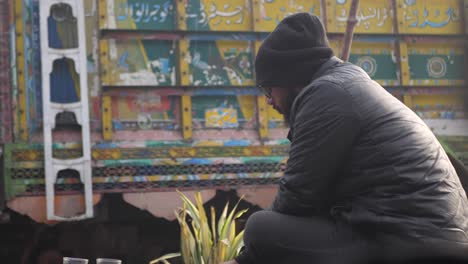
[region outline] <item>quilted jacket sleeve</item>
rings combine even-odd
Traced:
[[[291,147],[286,170],[280,181],[279,191],[273,203],[272,210],[285,214],[296,215],[312,215],[321,214],[328,209],[333,198],[333,190],[334,184],[342,173],[342,169],[350,155],[354,142],[358,136],[360,131],[358,118],[353,112],[352,98],[341,88],[327,87],[323,85],[309,90],[298,99],[292,112]]]

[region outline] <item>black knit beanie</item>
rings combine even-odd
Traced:
[[[265,87],[295,87],[306,86],[311,80],[313,75],[323,63],[327,61],[333,56],[333,52],[329,45],[324,26],[318,17],[309,13],[299,13],[287,17],[280,22],[274,30],[267,37],[259,48],[255,63],[256,79],[257,85]]]

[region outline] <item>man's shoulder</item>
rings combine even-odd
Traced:
[[[342,86],[352,84],[353,82],[365,80],[371,80],[368,74],[360,67],[348,62],[343,62],[345,63],[340,63],[336,65],[330,69],[321,76],[313,81],[316,85],[333,85],[333,84]]]
[[[318,112],[327,111],[325,112],[348,113],[354,103],[352,98],[347,90],[343,88],[343,84],[340,82],[333,79],[328,76],[323,76],[307,86],[296,99],[295,106],[298,110],[301,108],[314,109]]]

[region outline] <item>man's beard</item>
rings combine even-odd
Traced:
[[[285,99],[284,105],[284,109],[283,114],[284,121],[287,127],[290,127],[290,121],[291,109],[294,102],[294,101],[299,94],[299,92],[294,91],[290,91]]]

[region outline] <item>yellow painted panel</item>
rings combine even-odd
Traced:
[[[427,54],[453,54],[462,55],[464,54],[464,50],[462,45],[453,44],[449,43],[442,43],[438,42],[440,43],[408,43],[408,52],[413,52],[417,51],[418,53]]]
[[[353,41],[351,49],[351,54],[386,54],[394,49],[394,44],[392,41],[384,42],[373,42],[357,41]],[[337,39],[329,41],[331,47],[334,51],[336,56],[338,51],[340,53],[342,46],[342,41]]]
[[[413,34],[439,34],[443,35],[450,34],[463,34],[463,23],[460,8],[461,4],[459,0],[397,0],[398,23],[399,31],[400,33]]]
[[[18,120],[19,122],[16,126],[17,129],[15,129],[16,138],[18,138],[22,141],[26,141],[28,138],[28,130],[26,110],[27,108],[26,104],[27,104],[26,94],[25,71],[24,41],[23,10],[23,5],[21,0],[16,0],[14,4],[14,12],[16,41],[16,55],[18,87],[18,96],[19,106],[18,113],[19,117]]]
[[[331,40],[329,40],[330,47],[333,49],[334,53],[335,56],[340,57],[341,57],[341,53],[342,47],[341,45],[342,41],[335,39]]]
[[[112,122],[112,114],[111,97],[109,96],[103,96],[102,99],[102,118],[103,136],[104,140],[111,140],[112,138],[113,133]]]
[[[417,106],[422,107],[427,106],[431,108],[435,108],[439,105],[450,106],[462,106],[464,103],[463,96],[461,96],[456,94],[452,94],[450,95],[414,95],[412,96],[412,100],[413,106]]]
[[[254,30],[261,32],[269,32],[273,30],[279,22],[287,16],[293,14],[301,12],[307,12],[312,13],[318,16],[321,16],[321,7],[320,0],[291,0],[275,1],[257,0],[253,0],[254,18]]]
[[[259,127],[259,134],[260,138],[264,138],[268,137],[268,120],[267,105],[265,96],[257,96],[258,119]]]
[[[465,26],[465,34],[468,34],[468,18],[467,20],[468,16],[468,0],[464,0],[463,5],[464,3],[464,10]]]
[[[180,65],[179,63],[180,72],[181,84],[184,85],[190,85],[190,77],[189,70],[190,72],[189,65],[190,57],[189,46],[189,42],[187,39],[183,39],[179,41],[179,53],[180,51],[179,57]]]
[[[107,0],[99,0],[98,4],[99,20],[99,28],[102,29],[106,28],[108,27],[107,18]]]
[[[205,126],[208,128],[216,128],[237,127],[238,125],[238,114],[236,109],[232,108],[216,108],[214,109],[207,109],[205,113]]]
[[[255,41],[254,43],[255,55],[257,53],[262,43],[262,41]]]
[[[355,33],[393,33],[393,13],[389,1],[385,0],[378,1],[374,0],[359,0],[359,7],[357,13],[357,19],[358,21],[355,28]],[[333,33],[337,33],[345,32],[347,23],[351,0],[326,0],[327,24],[327,31]]]
[[[243,95],[241,96],[237,96],[237,100],[239,104],[239,106],[242,112],[242,114],[246,120],[252,120],[254,117],[256,109],[256,101],[255,96],[251,95]]]
[[[394,48],[393,42],[390,41],[386,42],[362,42],[354,41],[353,44],[352,49],[352,53],[360,54],[364,54],[368,52],[370,50],[372,54],[381,54],[387,51],[395,49]]]
[[[209,20],[209,24],[210,30],[215,31],[251,31],[252,27],[251,14],[252,13],[250,9],[249,1],[243,0],[219,0],[215,1],[209,0],[203,0],[205,8],[205,12],[207,12]]]
[[[110,77],[112,73],[112,68],[111,70],[112,65],[109,62],[109,52],[108,41],[104,39],[99,40],[100,50],[100,65],[102,68],[100,72],[100,76],[101,82],[104,85],[109,85],[110,83]]]
[[[176,5],[177,7],[177,19],[178,29],[181,30],[187,30],[186,13],[186,8],[183,3],[185,2],[182,0],[178,0]]]
[[[267,112],[267,116],[269,121],[278,122],[283,122],[284,120],[284,118],[282,114],[281,114],[277,111],[270,105],[267,105],[267,109],[266,107]]]
[[[182,108],[182,130],[183,138],[186,139],[191,139],[192,137],[192,114],[191,97],[188,95],[183,95],[181,100]]]
[[[407,85],[409,84],[410,76],[409,66],[408,53],[408,47],[406,43],[402,42],[400,42],[400,69],[401,79],[402,85]]]
[[[410,108],[413,108],[413,99],[411,95],[405,95],[404,94],[403,99],[404,104]]]

